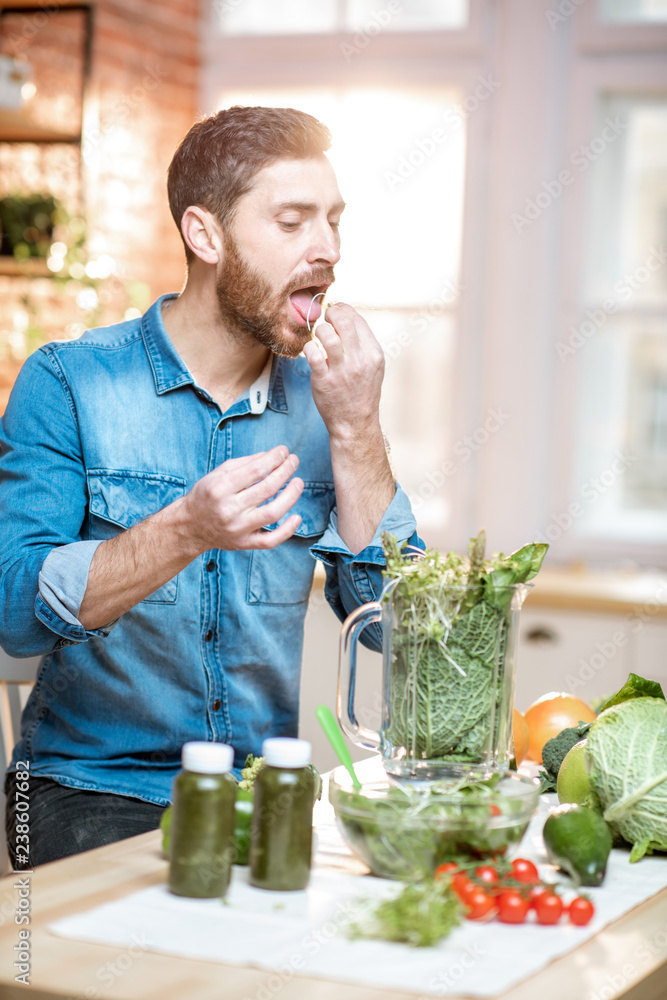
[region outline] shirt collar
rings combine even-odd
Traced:
[[[141,326],[144,342],[153,373],[156,391],[160,395],[185,384],[194,384],[194,379],[175,348],[165,329],[162,318],[162,303],[177,297],[176,293],[169,293],[159,297],[142,317]]]
[[[274,354],[269,354],[269,356],[263,370],[259,377],[250,387],[248,391],[248,395],[250,406],[250,411],[254,414],[259,414],[263,413],[266,407],[268,399],[268,394]]]
[[[153,373],[156,391],[160,395],[186,384],[194,385],[194,380],[189,370],[176,350],[166,331],[162,318],[162,303],[178,297],[176,293],[168,293],[159,297],[141,318],[141,329],[146,349]],[[260,376],[250,388],[248,396],[245,400],[249,412],[262,413],[267,406],[277,412],[289,412],[284,388],[283,359],[276,355],[270,355]],[[257,396],[260,392],[259,402]]]

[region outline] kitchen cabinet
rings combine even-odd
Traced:
[[[516,704],[523,711],[538,697],[550,690],[564,691],[579,696],[585,701],[611,694],[621,686],[631,671],[659,681],[667,692],[667,575],[658,571],[592,571],[577,569],[545,570],[538,577],[521,613],[517,661]]]
[[[577,696],[588,702],[594,698],[610,694],[622,686],[630,670],[634,670],[636,637],[625,619],[616,616],[582,612],[524,608],[521,615],[517,662],[517,671],[515,703],[522,712],[537,698],[551,690],[566,692]]]

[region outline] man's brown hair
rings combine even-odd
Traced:
[[[169,166],[167,187],[170,209],[182,239],[181,221],[187,206],[195,205],[208,209],[223,226],[232,220],[235,205],[239,198],[251,189],[254,176],[263,168],[281,159],[305,159],[320,155],[331,146],[330,130],[312,116],[294,109],[284,108],[234,106],[207,117],[194,124],[181,142]],[[184,241],[186,257],[189,262],[194,255]]]

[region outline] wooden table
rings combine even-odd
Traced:
[[[373,1000],[390,997],[407,1000],[414,995],[295,976],[278,990],[259,990],[272,976],[259,970],[188,960],[140,950],[135,958],[124,949],[64,939],[51,934],[45,927],[60,917],[89,909],[165,880],[167,864],[161,854],[158,830],[41,867],[30,876],[30,949],[32,957],[29,986],[14,983],[14,947],[19,941],[19,927],[14,921],[20,891],[14,887],[19,876],[8,876],[0,881],[0,997],[4,1000],[44,1000],[59,997],[139,1000],[256,1000],[260,994],[267,1000]],[[600,996],[606,1000],[622,996],[629,1000],[664,1000],[667,995],[667,888],[531,978],[501,995],[503,1000],[588,1000]]]

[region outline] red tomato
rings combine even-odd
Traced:
[[[496,910],[496,903],[494,897],[480,888],[474,888],[468,894],[465,900],[465,905],[467,909],[466,918],[472,920],[479,920],[491,915]]]
[[[544,925],[556,924],[560,919],[563,913],[564,905],[561,897],[547,890],[534,897],[533,905],[536,913],[538,923]]]
[[[499,806],[495,804],[491,804],[489,807],[489,811],[491,816],[497,816],[501,815],[501,810]]]
[[[530,902],[528,898],[523,897],[519,891],[510,889],[503,892],[497,897],[498,907],[498,918],[501,922],[513,924],[519,924],[524,922],[530,907]]]
[[[539,897],[550,890],[542,884],[538,884],[529,889],[529,898],[531,905],[534,908],[536,902]]]
[[[460,900],[465,903],[468,895],[477,888],[465,872],[459,872],[453,876],[451,883],[453,890]]]
[[[436,869],[433,877],[438,880],[445,875],[448,875],[458,871],[458,865],[452,862],[439,865]]]
[[[476,868],[474,872],[475,876],[484,883],[494,883],[498,882],[498,874],[496,868],[490,865],[483,865]]]
[[[585,897],[577,896],[571,902],[568,909],[569,918],[572,923],[579,926],[583,926],[589,923],[594,914],[594,906],[592,902]]]
[[[538,880],[538,871],[535,865],[530,860],[522,858],[516,858],[511,862],[512,874],[514,878],[521,882],[528,883],[533,882]]]

